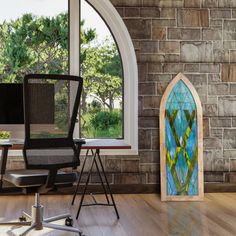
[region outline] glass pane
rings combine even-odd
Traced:
[[[181,79],[175,86],[168,97],[165,114],[165,132],[166,154],[167,191],[167,195],[186,195],[193,196],[198,194],[198,156],[197,121],[197,111],[196,104],[190,90]]]
[[[52,73],[63,74],[68,73],[68,0],[41,0],[10,0],[6,1],[2,1],[0,9],[0,83],[22,83],[24,75],[30,73]],[[5,122],[1,123],[0,132],[0,137],[6,137],[5,132],[1,133],[2,130],[14,131],[15,127],[9,125],[9,121],[6,120]],[[17,100],[22,100],[22,86],[18,86],[19,88]],[[7,98],[1,99],[2,103],[7,99],[10,103],[11,97],[10,94]],[[23,114],[23,104],[21,104],[19,109],[21,109],[21,117]],[[14,117],[11,118],[15,121]],[[8,124],[7,126],[3,124]]]
[[[115,41],[109,29],[99,14],[84,0],[81,0],[81,53],[80,57],[81,61],[81,75],[84,79],[84,90],[82,98],[80,122],[80,128],[81,136],[87,138],[123,138],[123,74],[121,58]]]
[[[0,15],[0,81],[7,83],[18,83],[22,82],[23,78],[26,73],[68,73],[68,0],[49,0],[45,1],[31,0],[10,0],[1,2]]]
[[[70,118],[69,109],[69,82],[65,80],[43,79],[30,79],[28,87],[29,95],[29,110],[30,132],[30,138],[50,138],[67,137],[69,129],[69,116]]]

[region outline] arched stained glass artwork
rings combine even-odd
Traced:
[[[203,189],[202,146],[202,112],[200,100],[196,91],[193,86],[185,76],[180,73],[172,80],[163,96],[160,111],[160,120],[161,166],[161,192],[162,200],[201,200],[203,197]]]

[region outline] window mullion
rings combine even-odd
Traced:
[[[80,0],[69,0],[69,31],[70,29],[69,35],[70,55],[69,61],[70,67],[70,72],[68,72],[72,75],[80,75]],[[73,83],[71,83],[70,86],[70,112],[71,110],[71,106],[73,103],[75,95]],[[79,136],[79,123],[76,123],[74,134],[75,138]]]

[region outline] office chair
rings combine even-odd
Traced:
[[[4,180],[13,184],[18,187],[23,189],[25,193],[35,193],[35,203],[32,207],[32,211],[31,216],[24,212],[22,217],[19,218],[21,222],[5,223],[0,224],[17,225],[27,225],[30,227],[20,236],[26,236],[32,229],[41,230],[45,227],[60,230],[74,232],[83,235],[79,229],[72,227],[73,221],[69,214],[65,214],[44,219],[43,216],[43,207],[40,203],[40,193],[44,193],[62,187],[72,186],[77,177],[73,169],[76,169],[80,164],[79,158],[81,145],[86,143],[82,140],[73,141],[73,135],[82,89],[83,81],[81,77],[65,75],[30,74],[25,76],[24,81],[24,108],[25,130],[25,137],[23,153],[26,169],[22,170],[12,170],[5,173]],[[65,219],[65,226],[49,223],[61,219]]]

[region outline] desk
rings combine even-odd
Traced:
[[[85,184],[83,192],[81,198],[79,206],[76,217],[76,219],[78,219],[82,206],[98,206],[96,205],[105,206],[110,206],[114,207],[116,214],[116,215],[119,220],[119,214],[113,197],[107,177],[105,171],[100,155],[100,150],[105,149],[131,149],[130,145],[125,144],[123,140],[116,140],[115,142],[112,140],[86,140],[86,144],[83,145],[82,148],[87,150],[84,162],[83,163],[81,171],[75,192],[71,204],[73,205],[80,185],[82,176],[84,172],[84,168],[90,151],[92,155],[92,160],[91,164]],[[87,189],[92,172],[93,166],[95,165],[106,198],[107,203],[98,203],[92,194],[90,193],[93,198],[94,202],[94,203],[89,204],[85,204],[83,203],[85,195],[86,195]],[[104,182],[102,176],[103,176],[105,180]],[[110,202],[109,197],[110,195],[111,200]]]
[[[114,143],[114,140],[94,140],[90,139],[86,140],[86,144],[81,147],[86,150],[86,154],[85,159],[83,163],[81,171],[74,195],[73,196],[72,205],[73,205],[80,185],[82,176],[84,172],[84,168],[90,151],[92,155],[92,161],[89,170],[84,189],[81,198],[79,206],[76,217],[78,219],[80,212],[82,206],[92,206],[96,205],[109,206],[113,206],[115,210],[118,220],[119,218],[119,214],[115,203],[105,171],[100,155],[100,150],[107,149],[113,150],[118,149],[131,149],[130,145],[125,144],[123,140],[116,140]],[[83,204],[84,198],[86,194],[93,167],[95,165],[107,201],[107,203],[98,203],[93,196],[94,203],[90,204]],[[2,150],[0,165],[0,173],[1,177],[0,182],[0,188],[2,188],[3,180],[3,175],[5,174],[8,152],[9,149],[22,149],[24,141],[22,140],[0,140],[0,147]],[[112,201],[108,200],[110,195],[111,200]],[[79,139],[75,139],[75,144],[77,140]],[[103,176],[105,180],[104,182],[102,176]]]

